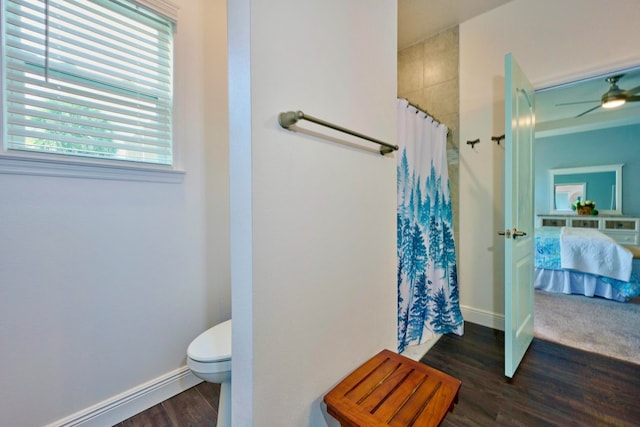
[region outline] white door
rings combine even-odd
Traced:
[[[535,117],[533,88],[512,56],[508,54],[505,58],[505,257],[505,375],[512,378],[533,338],[534,323],[533,304],[534,295],[533,282],[534,219],[533,168],[533,150]]]

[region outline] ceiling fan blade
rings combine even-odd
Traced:
[[[627,97],[626,101],[629,102],[640,102],[640,95],[635,95],[633,96]]]
[[[580,101],[572,102],[560,103],[554,105],[556,106],[562,106],[573,105],[589,103],[599,103],[602,101],[598,100],[591,100],[587,101]]]
[[[587,110],[576,116],[576,118],[581,117],[592,111],[593,111],[601,107],[601,105],[597,105],[597,106]]]
[[[640,93],[640,86],[636,86],[638,87],[635,87],[626,91],[625,92],[630,95],[635,95],[636,93]]]

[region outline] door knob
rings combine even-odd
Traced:
[[[508,229],[504,231],[500,231],[499,230],[498,235],[502,235],[506,237],[506,238],[510,238],[511,236],[511,230]]]
[[[512,233],[514,240],[517,237],[526,236],[527,234],[527,233],[522,231],[518,231],[518,230],[514,228]]]
[[[507,238],[511,238],[516,239],[517,237],[526,236],[527,234],[526,232],[520,231],[515,228],[512,231],[508,229],[504,231],[500,231],[499,230],[498,235],[502,235],[506,237]]]

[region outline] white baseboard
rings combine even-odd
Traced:
[[[460,307],[464,320],[473,323],[494,329],[500,330],[504,331],[504,315],[502,315],[487,311],[467,306],[461,305]]]
[[[46,427],[69,427],[73,426],[94,427],[112,426],[165,400],[202,382],[203,381],[192,374],[188,367],[184,366],[124,392],[90,407],[47,425]]]

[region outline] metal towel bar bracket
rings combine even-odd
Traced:
[[[301,111],[289,111],[287,112],[281,112],[278,117],[279,123],[282,127],[286,129],[295,124],[300,120],[305,120],[354,136],[376,143],[380,145],[380,154],[383,155],[398,150],[399,147],[368,136],[352,130],[333,124],[306,114]]]

